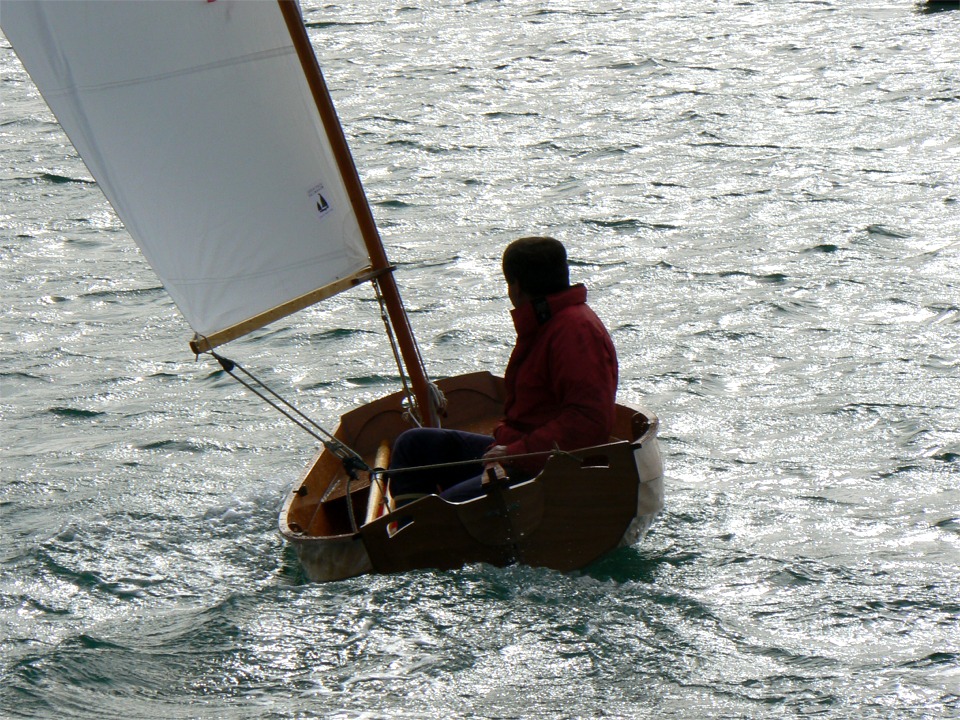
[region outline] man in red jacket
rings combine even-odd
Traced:
[[[510,299],[515,308],[511,312],[518,338],[505,372],[506,394],[503,418],[492,437],[453,430],[422,428],[401,433],[394,446],[390,470],[477,459],[479,463],[459,467],[397,474],[391,478],[391,490],[399,505],[406,495],[438,492],[447,500],[464,501],[480,494],[483,466],[505,458],[511,477],[532,477],[543,469],[549,450],[572,450],[608,442],[614,421],[618,368],[615,349],[606,328],[586,303],[587,289],[582,285],[570,286],[566,252],[561,242],[549,237],[527,237],[514,241],[505,250],[502,263]]]

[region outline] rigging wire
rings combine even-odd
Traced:
[[[371,469],[357,452],[342,442],[239,364],[211,350],[209,354],[216,359],[225,372],[254,394],[320,442],[330,452],[341,461],[346,475],[345,482],[345,494],[352,531],[358,531],[354,512],[350,486],[352,481],[358,479],[358,470],[372,472]],[[275,402],[249,382],[234,373],[234,369],[238,369],[279,402]],[[321,501],[340,483],[333,483],[327,490]],[[310,428],[308,424],[320,431],[326,438]],[[284,409],[281,404],[290,410]],[[294,414],[303,420],[298,419]]]
[[[428,408],[418,408],[415,396],[408,384],[408,377],[404,367],[391,321],[388,314],[385,301],[377,278],[373,278],[372,282],[380,309],[381,316],[397,366],[408,408],[406,415],[417,427],[423,427],[423,418]],[[436,384],[430,382],[428,377],[429,399],[438,415],[443,414],[446,408],[446,399],[442,392]],[[425,367],[420,349],[415,337],[411,334],[415,353],[420,367]]]
[[[328,450],[343,462],[348,473],[358,470],[371,470],[358,453],[338,439],[238,363],[222,356],[212,350],[208,353],[217,360],[223,370],[250,391],[317,440]],[[251,379],[252,383],[245,380],[234,373],[235,368]],[[276,399],[276,402],[259,390],[254,383]],[[320,432],[315,432],[308,424]]]
[[[445,469],[487,463],[481,458],[422,465],[391,469],[387,470],[386,474],[391,476],[414,472],[418,472],[426,470]],[[555,448],[550,450],[518,454],[504,456],[495,458],[495,462],[502,463],[520,459],[532,458],[546,456],[563,456],[581,459],[571,452]]]
[[[416,403],[413,393],[408,384],[408,378],[401,357],[391,322],[390,322],[384,298],[382,294],[378,280],[374,279],[372,283],[380,309],[381,318],[383,322],[397,366],[406,402],[411,411],[409,414],[410,418],[418,427],[422,427],[421,419],[415,411]],[[414,339],[415,352],[423,365],[419,350]]]

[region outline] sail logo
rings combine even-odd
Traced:
[[[330,204],[323,193],[324,189],[323,184],[319,184],[309,190],[309,196],[315,208],[316,216],[321,219],[328,214],[332,209]]]

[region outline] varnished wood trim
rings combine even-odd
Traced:
[[[246,320],[206,336],[196,336],[190,343],[191,350],[196,354],[207,352],[218,346],[238,338],[278,320],[364,282],[371,280],[390,270],[371,271],[368,267],[359,272],[300,296]]]

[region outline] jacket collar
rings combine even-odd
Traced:
[[[518,335],[522,336],[535,332],[552,317],[567,308],[575,305],[586,304],[587,291],[584,285],[576,284],[565,290],[542,298],[537,298],[510,311]]]

